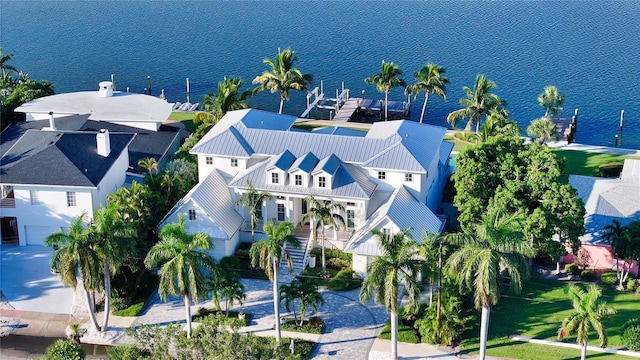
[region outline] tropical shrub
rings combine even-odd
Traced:
[[[580,273],[580,271],[578,265],[574,263],[569,263],[571,264],[566,264],[564,270],[566,273],[574,275],[579,275]]]
[[[589,281],[594,280],[596,277],[594,273],[592,271],[588,270],[583,270],[580,275],[582,279],[582,280]]]
[[[606,163],[599,166],[599,176],[602,177],[612,178],[613,177],[619,177],[623,167],[623,163],[617,162],[612,162],[610,163]]]
[[[241,265],[240,260],[235,256],[226,256],[221,259],[219,263],[222,268],[226,270],[227,269],[239,269]]]
[[[623,325],[622,330],[622,334],[621,338],[622,342],[629,350],[636,351],[640,351],[640,319],[635,318],[628,321]]]
[[[51,345],[47,348],[45,354],[44,359],[49,360],[80,360],[84,359],[85,351],[80,344],[73,342],[69,340],[57,340]]]
[[[608,285],[610,286],[615,285],[618,283],[617,274],[615,271],[605,271],[601,276],[600,281],[603,284]]]
[[[351,267],[351,263],[350,261],[339,258],[331,258],[327,260],[327,267],[330,267],[338,269],[344,269],[349,268]]]
[[[329,290],[336,291],[340,291],[351,290],[360,287],[362,284],[362,280],[358,278],[354,278],[355,271],[348,269],[344,269],[337,273],[335,277],[330,280],[327,286]]]
[[[113,346],[108,348],[107,353],[109,359],[114,360],[141,360],[150,358],[150,352],[140,349],[133,345],[120,345],[118,346]]]
[[[450,346],[459,338],[465,329],[465,323],[468,319],[463,315],[463,304],[461,299],[447,292],[443,292],[443,297],[440,320],[440,325],[439,330],[437,324],[437,307],[434,305],[428,308],[426,312],[416,321],[414,325],[421,336],[423,343],[436,344]]]
[[[627,281],[627,289],[632,292],[636,291],[637,285],[636,279],[630,278]]]

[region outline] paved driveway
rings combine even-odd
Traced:
[[[57,275],[52,275],[49,269],[49,264],[53,251],[50,247],[38,246],[5,246],[0,246],[0,289],[5,297],[14,308],[19,310],[67,314],[71,313],[71,307],[73,295],[73,289],[63,286]]]

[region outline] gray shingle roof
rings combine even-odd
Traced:
[[[132,141],[134,134],[110,134],[111,152],[106,158],[97,154],[96,133],[90,132],[72,132],[29,130],[0,158],[0,175],[2,183],[7,184],[53,185],[70,186],[96,187],[102,180],[116,160]]]

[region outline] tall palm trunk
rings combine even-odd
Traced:
[[[490,304],[485,304],[482,308],[481,320],[480,339],[480,351],[479,360],[484,360],[486,355],[486,346],[487,342],[488,330],[490,311]]]
[[[97,320],[94,311],[93,303],[91,297],[91,292],[85,289],[85,298],[89,313],[89,316],[92,324],[97,331],[100,331],[100,328],[97,322]]]
[[[280,302],[279,298],[278,283],[278,268],[277,263],[275,258],[272,258],[273,268],[274,272],[273,277],[273,285],[274,307],[275,322],[276,338],[276,344],[279,345],[281,341],[280,319],[279,306]]]
[[[475,129],[476,134],[479,134],[481,118],[481,115],[478,115],[476,118],[476,131]]]
[[[582,343],[581,356],[581,360],[586,360],[587,348],[587,341],[585,338]]]
[[[104,274],[105,294],[104,315],[103,319],[103,323],[101,331],[106,331],[108,328],[109,315],[110,311],[111,295],[110,272],[108,263],[105,259],[103,266],[104,266]]]
[[[282,114],[283,110],[283,106],[284,104],[285,98],[283,93],[281,93],[280,102],[279,110],[279,114]]]
[[[325,231],[324,222],[321,222],[322,232],[322,242],[321,246],[322,256],[322,273],[323,277],[326,277],[326,265],[325,246]]]
[[[430,93],[427,89],[427,91],[425,91],[425,98],[422,109],[420,119],[420,123],[423,123],[423,120],[425,112],[429,98]]]
[[[397,360],[398,358],[397,344],[398,340],[398,316],[396,312],[392,311],[391,313],[390,311],[391,334],[391,359],[393,360]]]
[[[389,90],[386,90],[385,93],[385,121],[388,121],[388,96]]]
[[[436,314],[437,312],[436,319],[436,330],[440,331],[441,306],[442,288],[442,279],[443,257],[443,248],[440,242],[439,249],[439,253],[438,266],[439,268],[437,289],[438,293],[437,305]]]
[[[187,338],[191,338],[192,327],[191,314],[191,310],[190,297],[188,293],[182,295],[185,306],[186,315],[187,329]]]

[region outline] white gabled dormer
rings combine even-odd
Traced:
[[[319,159],[312,153],[310,152],[296,159],[297,160],[293,163],[288,171],[289,177],[289,185],[299,187],[309,187],[310,182],[311,178],[311,173],[319,162]]]
[[[295,162],[296,158],[289,150],[286,150],[280,154],[275,156],[270,159],[265,168],[266,176],[267,176],[266,183],[274,185],[287,185],[288,183],[287,172],[292,164]]]
[[[341,165],[341,160],[334,154],[332,154],[327,157],[319,161],[311,174],[313,178],[313,187],[320,189],[332,189],[334,178],[336,173]]]

